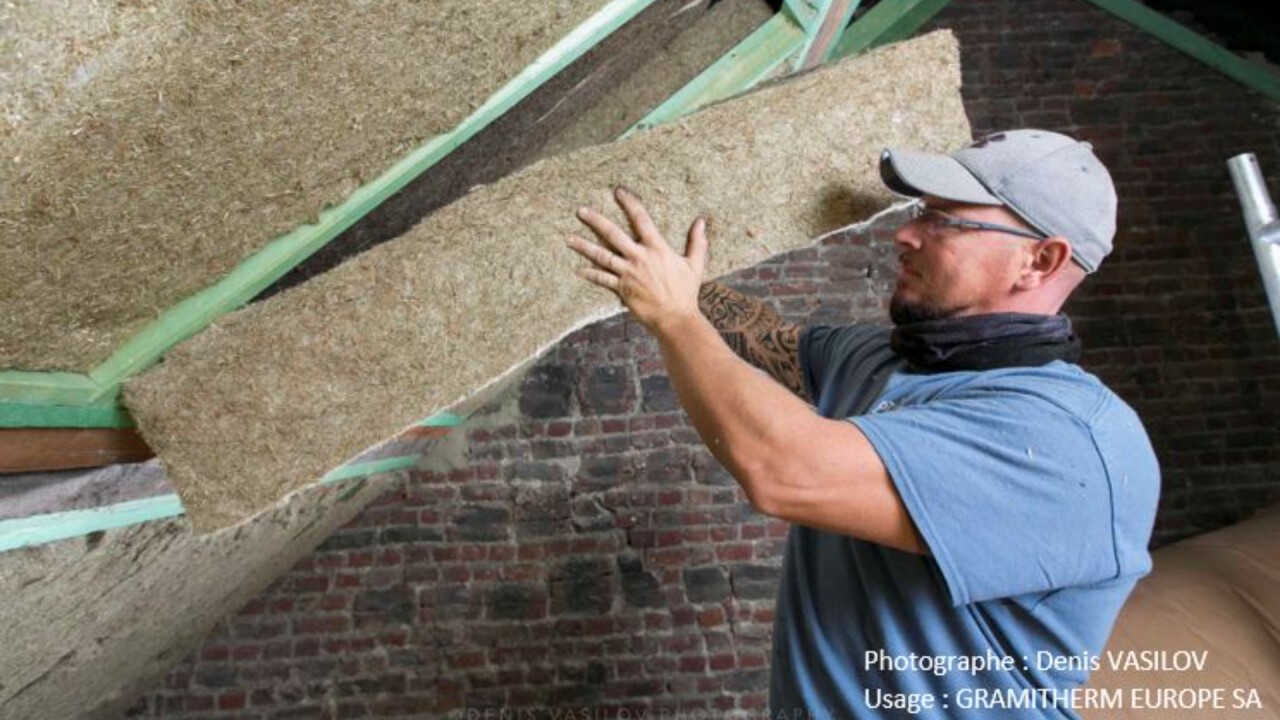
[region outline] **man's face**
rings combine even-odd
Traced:
[[[906,224],[895,233],[895,243],[899,254],[900,272],[890,306],[891,319],[898,324],[1003,311],[1036,243],[1031,239],[994,231],[961,229],[929,222],[924,216]],[[956,217],[1026,229],[1026,224],[1003,207],[964,205],[926,197],[924,205]]]

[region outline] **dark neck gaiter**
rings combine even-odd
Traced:
[[[891,348],[909,363],[913,371],[929,373],[968,370],[974,371],[1019,366],[1040,366],[1055,360],[1075,362],[1080,358],[1081,345],[1066,315],[1060,314],[1052,316],[1016,313],[995,313],[905,324],[895,328],[891,337]]]

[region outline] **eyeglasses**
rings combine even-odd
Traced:
[[[971,220],[955,216],[934,208],[930,208],[918,201],[909,207],[909,222],[919,222],[936,234],[947,228],[954,228],[964,230],[978,230],[998,232],[1039,240],[1048,239],[1045,235],[1040,233],[1004,225]]]

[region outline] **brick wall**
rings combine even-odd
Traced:
[[[530,717],[531,708],[589,709],[591,717],[659,717],[678,708],[694,718],[731,710],[746,715],[765,706],[772,601],[785,526],[754,514],[733,482],[698,443],[683,419],[651,340],[633,322],[620,317],[579,331],[534,367],[521,385],[452,438],[398,492],[378,502],[217,631],[134,708],[134,715],[163,717]],[[1280,352],[1225,168],[1230,155],[1253,150],[1274,178],[1280,171],[1276,107],[1084,2],[1073,0],[967,0],[952,4],[933,24],[954,28],[963,43],[966,100],[976,133],[1023,125],[1065,131],[1092,141],[1115,174],[1122,200],[1118,251],[1069,306],[1087,344],[1086,363],[1143,414],[1165,469],[1157,543],[1217,527],[1280,499]],[[730,283],[770,300],[791,318],[830,322],[881,317],[894,266],[887,221],[744,271]]]

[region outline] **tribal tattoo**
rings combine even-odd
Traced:
[[[773,310],[759,300],[715,282],[702,284],[699,295],[699,307],[735,353],[750,363],[766,372],[801,398],[809,400],[799,361],[800,326],[787,323]]]

